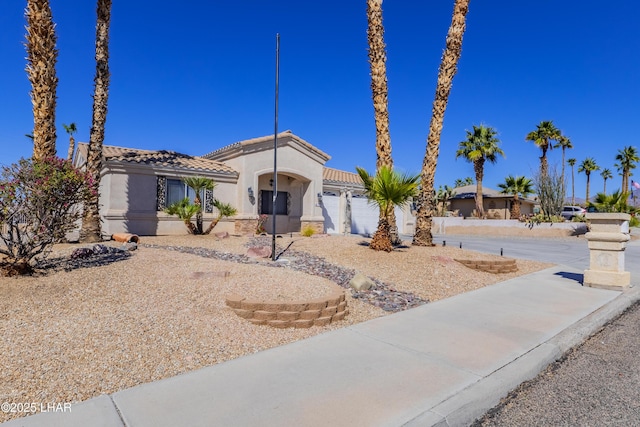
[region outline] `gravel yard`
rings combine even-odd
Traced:
[[[81,401],[103,394],[172,376],[381,316],[428,301],[435,301],[548,267],[545,263],[517,260],[519,272],[498,275],[470,270],[456,262],[452,258],[491,259],[499,257],[462,250],[454,247],[401,247],[391,253],[374,252],[367,247],[368,239],[356,236],[305,237],[295,236],[276,239],[281,258],[290,260],[289,265],[243,257],[249,245],[261,243],[270,245],[270,237],[261,239],[233,236],[223,239],[211,236],[142,237],[140,247],[129,256],[81,265],[65,263],[31,277],[0,277],[3,298],[0,302],[0,402],[64,403]],[[344,320],[324,327],[279,329],[253,325],[235,315],[225,304],[225,295],[236,294],[253,299],[274,299],[290,301],[324,296],[349,281],[341,276],[361,272],[377,281],[375,290],[367,295],[354,295],[346,291],[349,314]],[[51,257],[68,257],[78,245],[57,245]],[[0,422],[26,414],[0,413]]]

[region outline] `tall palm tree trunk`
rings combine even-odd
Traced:
[[[371,85],[376,131],[376,150],[377,156],[376,169],[379,170],[383,165],[393,169],[393,162],[391,154],[391,141],[389,127],[388,100],[388,90],[386,70],[386,56],[384,38],[384,30],[382,14],[382,0],[367,0],[367,9],[368,27],[367,32],[369,48],[368,52],[371,75]],[[396,223],[395,212],[393,208],[387,216],[380,208],[379,219],[379,226],[382,219],[386,219],[393,244],[400,244]]]
[[[485,216],[483,204],[483,188],[482,184],[483,178],[483,169],[484,159],[482,158],[474,162],[474,169],[476,180],[476,197],[475,195],[476,211],[479,218],[484,218]]]
[[[457,64],[461,55],[462,42],[466,24],[466,17],[470,0],[455,0],[452,21],[447,34],[445,50],[443,54],[439,70],[435,96],[433,104],[426,151],[421,172],[421,197],[423,201],[418,210],[416,221],[416,228],[412,244],[418,246],[433,246],[431,229],[433,213],[435,209],[433,198],[434,185],[436,166],[439,153],[440,136],[442,131],[444,116],[453,79],[457,71]]]
[[[58,52],[56,45],[57,40],[49,0],[28,0],[25,13],[27,22],[26,30],[27,74],[32,87],[30,92],[34,119],[33,138],[34,149],[33,156],[35,160],[56,156],[56,135],[55,118],[58,80],[55,69]]]
[[[548,176],[548,169],[547,152],[547,148],[548,147],[544,146],[540,149],[542,149],[542,155],[540,158],[540,170],[541,174],[544,178]]]
[[[572,203],[571,201],[572,206],[575,205],[575,194],[574,171],[574,167],[573,165],[571,166],[572,170]]]
[[[87,169],[92,179],[92,194],[85,203],[84,217],[80,234],[80,240],[84,242],[94,242],[102,239],[100,214],[99,209],[99,195],[100,175],[102,167],[102,149],[107,113],[107,105],[110,76],[108,64],[109,56],[108,46],[109,42],[109,31],[112,0],[98,0],[97,7],[96,46],[96,75],[94,79],[95,86],[93,100],[93,112],[87,163]]]
[[[75,140],[73,136],[74,135],[70,135],[69,140],[69,145],[67,158],[68,160],[72,160],[75,147]]]
[[[511,214],[511,219],[518,219],[520,216],[520,211],[521,213],[520,207],[520,203],[519,196],[516,192],[516,194],[514,194],[514,199],[512,203],[512,206],[510,214]]]
[[[629,175],[630,173],[628,169],[623,169],[622,186],[622,192],[628,192],[629,184]]]
[[[586,191],[586,200],[585,202],[588,206],[590,195],[590,174],[587,174]]]

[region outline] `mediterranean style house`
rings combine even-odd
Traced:
[[[182,182],[184,177],[201,176],[214,179],[216,187],[202,195],[205,228],[215,216],[214,198],[232,205],[239,211],[234,217],[221,220],[214,230],[238,234],[255,233],[259,216],[267,214],[268,218],[264,225],[268,233],[272,232],[272,215],[276,215],[276,234],[296,233],[310,226],[318,233],[351,233],[372,235],[377,228],[378,210],[363,197],[363,186],[358,174],[324,167],[331,156],[289,131],[277,134],[277,182],[273,181],[274,135],[236,142],[201,156],[193,156],[166,150],[154,151],[103,145],[103,166],[100,185],[100,208],[104,237],[120,231],[142,235],[161,235],[184,234],[188,231],[180,218],[166,214],[162,209],[186,197],[194,199],[193,191]],[[396,210],[397,225],[400,233],[413,234],[414,219],[408,207]],[[74,166],[82,167],[86,164],[88,144],[80,142],[74,160]],[[274,207],[274,191],[277,191]]]

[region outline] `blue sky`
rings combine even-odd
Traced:
[[[274,133],[275,34],[281,33],[279,131],[289,129],[332,156],[327,166],[352,171],[359,165],[373,171],[375,164],[375,133],[367,51],[365,1],[327,0],[323,2],[250,0],[239,2],[194,0],[180,4],[163,0],[113,2],[110,51],[111,82],[105,144],[147,149],[167,149],[197,156],[233,142]],[[580,161],[591,155],[602,168],[612,169],[615,178],[607,183],[608,191],[620,187],[620,179],[614,167],[616,150],[639,143],[636,133],[640,106],[640,42],[636,22],[640,7],[636,1],[555,0],[521,1],[471,1],[461,59],[446,113],[435,183],[452,185],[455,179],[473,175],[472,165],[454,156],[466,130],[481,123],[497,128],[506,158],[486,167],[484,185],[495,188],[509,174],[531,176],[538,167],[539,149],[523,138],[542,120],[552,120],[576,146],[566,154]],[[392,151],[397,169],[418,173],[422,164],[438,68],[454,1],[404,1],[384,1]],[[69,140],[61,124],[75,122],[79,130],[76,139],[87,142],[90,128],[94,71],[95,0],[51,0],[58,37],[58,155],[65,156]],[[0,164],[8,164],[32,154],[32,145],[25,136],[33,126],[24,48],[24,0],[1,0],[0,9]],[[576,197],[584,197],[586,177],[576,173]],[[592,174],[591,194],[602,190],[602,177]],[[561,165],[560,149],[549,153],[550,165]]]

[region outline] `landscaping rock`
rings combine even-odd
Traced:
[[[361,273],[357,273],[349,282],[350,287],[357,291],[369,290],[374,286],[374,282],[370,279]]]
[[[97,255],[100,254],[106,254],[110,252],[108,247],[102,244],[95,244],[92,249],[93,253]]]
[[[272,253],[270,247],[263,246],[261,247],[250,247],[247,251],[247,256],[253,258],[266,258],[270,257]]]
[[[126,244],[122,245],[121,249],[125,251],[134,251],[138,248],[138,244],[134,242],[130,242],[128,243],[124,243]]]
[[[219,233],[215,233],[215,236],[220,239],[224,239],[229,238],[229,233],[227,232],[217,232]]]
[[[88,258],[94,255],[94,253],[92,249],[84,247],[85,248],[78,248],[73,251],[71,255],[72,260],[73,259],[84,258]]]

